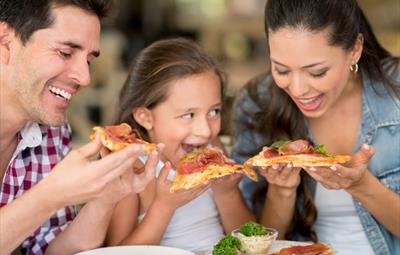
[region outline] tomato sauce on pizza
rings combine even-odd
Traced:
[[[306,140],[299,139],[294,141],[279,141],[274,143],[268,147],[264,147],[262,151],[257,155],[247,160],[245,164],[264,167],[272,166],[274,164],[291,164],[296,167],[327,166],[331,166],[338,163],[344,163],[350,160],[352,158],[347,155],[336,155],[327,152],[324,146],[322,145],[314,147]]]
[[[111,151],[118,151],[132,144],[145,144],[145,153],[148,154],[152,151],[157,149],[157,145],[144,141],[140,136],[138,131],[131,128],[131,126],[125,123],[119,124],[121,125],[103,126],[104,127],[97,126],[93,128],[93,132],[90,136],[90,140],[94,140],[98,136],[99,136],[104,146],[108,148]]]
[[[333,249],[328,245],[321,243],[316,243],[314,244],[302,246],[298,245],[297,246],[293,246],[281,249],[279,252],[271,254],[274,255],[333,255]]]
[[[185,154],[179,161],[176,171],[176,174],[169,192],[174,192],[178,190],[193,188],[204,183],[208,180],[236,173],[242,173],[248,176],[251,180],[257,181],[257,175],[252,168],[231,162],[224,156],[222,152],[215,148],[198,148],[189,153]]]

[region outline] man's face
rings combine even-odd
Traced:
[[[14,98],[13,104],[24,119],[55,126],[63,124],[65,119],[66,110],[72,97],[81,87],[90,84],[89,63],[98,56],[99,50],[100,23],[97,16],[75,7],[67,6],[54,8],[51,13],[55,19],[54,24],[47,28],[36,31],[25,45],[16,37],[13,39],[20,42],[13,44],[13,49],[10,53],[10,61],[8,65],[7,84]]]

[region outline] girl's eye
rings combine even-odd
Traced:
[[[209,113],[210,118],[211,117],[215,117],[220,115],[221,111],[221,109],[217,108],[216,109],[212,109]]]
[[[319,78],[325,76],[327,72],[327,69],[323,69],[325,70],[321,70],[320,72],[315,73],[311,73],[311,76],[316,77],[314,78]]]
[[[60,56],[66,59],[67,59],[71,58],[72,54],[62,51],[59,51]]]
[[[180,118],[185,119],[192,119],[194,117],[194,113],[187,113],[185,114],[180,116]]]

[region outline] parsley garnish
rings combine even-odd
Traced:
[[[314,149],[314,152],[320,153],[324,155],[329,157],[333,155],[332,154],[327,152],[325,147],[326,146],[322,144],[318,146],[317,145]]]
[[[249,221],[242,226],[240,227],[239,232],[246,236],[256,236],[265,235],[267,234],[267,230],[266,229],[263,225],[255,223],[256,222]]]
[[[229,234],[218,242],[214,247],[212,253],[214,255],[235,255],[237,254],[237,250],[241,250],[243,248],[239,239]]]
[[[290,143],[290,141],[280,140],[281,141],[277,141],[272,144],[271,144],[270,148],[277,151],[283,146],[289,143]]]

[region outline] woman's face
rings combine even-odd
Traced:
[[[306,117],[311,118],[317,118],[322,116],[338,102],[351,88],[349,81],[351,73],[349,69],[350,65],[357,62],[362,49],[362,39],[360,47],[357,43],[353,50],[346,51],[339,47],[329,45],[327,39],[328,31],[322,31],[317,33],[313,33],[303,29],[289,29],[285,28],[274,32],[269,32],[269,39],[270,55],[272,74],[276,84],[288,94]]]

